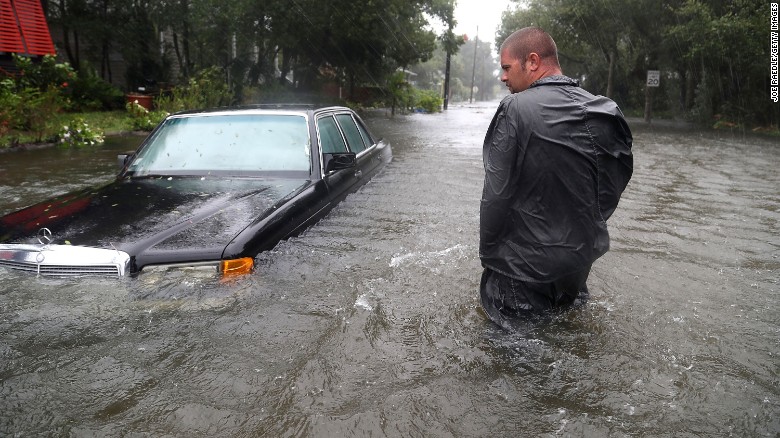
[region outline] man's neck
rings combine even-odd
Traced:
[[[562,72],[560,68],[556,66],[544,66],[537,71],[538,75],[535,79],[535,81],[543,78],[551,76],[562,75]]]

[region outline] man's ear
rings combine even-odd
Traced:
[[[536,52],[531,52],[527,57],[525,61],[529,63],[529,68],[531,71],[535,71],[539,68],[541,67],[541,58]]]

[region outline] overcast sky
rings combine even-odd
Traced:
[[[457,0],[455,12],[455,18],[458,23],[455,29],[455,34],[464,34],[468,35],[469,39],[473,39],[479,27],[479,37],[480,41],[488,41],[492,43],[495,38],[495,32],[500,23],[502,14],[510,4],[515,5],[509,0]]]

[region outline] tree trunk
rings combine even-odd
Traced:
[[[695,98],[695,90],[696,86],[695,79],[695,75],[693,70],[689,69],[686,73],[686,77],[685,79],[686,83],[685,88],[685,98],[684,102],[685,110],[687,111],[691,110],[694,104]]]
[[[352,101],[356,101],[355,94],[355,75],[354,71],[350,71],[349,76],[349,92],[350,100]]]
[[[106,41],[102,45],[101,78],[105,79],[110,83],[112,83],[112,73],[110,61],[110,46]]]
[[[608,75],[606,97],[611,98],[613,97],[614,90],[613,89],[614,76],[615,60],[616,56],[615,49],[611,49],[608,56],[609,60]]]
[[[182,54],[179,46],[178,35],[177,33],[173,33],[173,39],[174,51],[176,55],[178,64],[181,76],[187,78],[189,77],[189,73],[187,65],[186,60]]]
[[[65,51],[69,62],[74,68],[77,64],[77,60],[76,56],[73,52],[70,41],[70,28],[65,23],[67,20],[63,18],[67,16],[66,6],[64,1],[60,1],[59,4],[60,13],[60,17],[63,17],[62,31],[63,35],[63,42]]]
[[[78,32],[74,31],[74,41],[75,49],[74,47],[75,57],[74,61],[72,64],[73,68],[78,71],[79,69],[80,71],[80,51],[79,36]]]
[[[182,0],[183,13],[182,32],[182,47],[183,51],[182,56],[182,62],[183,68],[182,73],[185,78],[189,78],[193,66],[192,63],[190,54],[189,21],[189,4],[188,0]]]
[[[449,96],[450,82],[451,55],[448,51],[446,55],[445,76],[444,88],[443,105],[443,109],[446,110],[448,109]]]
[[[280,85],[285,86],[286,84],[286,77],[290,71],[290,67],[292,55],[290,50],[282,50],[282,64],[280,68],[280,72],[279,81]]]
[[[111,46],[108,38],[102,36],[101,41],[101,78],[108,81],[110,84],[112,81],[112,73],[110,63],[110,52]],[[109,15],[109,1],[107,0],[102,1],[101,19],[107,22]]]

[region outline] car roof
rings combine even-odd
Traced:
[[[311,104],[283,104],[259,104],[235,106],[183,111],[173,114],[173,116],[210,115],[221,115],[245,113],[273,113],[288,114],[292,113],[307,114],[311,114],[334,111],[340,111],[353,112],[350,108],[342,106],[326,106]]]

